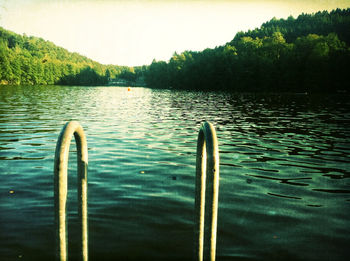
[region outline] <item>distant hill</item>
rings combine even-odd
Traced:
[[[330,12],[325,11],[312,14],[301,14],[296,18],[278,19],[274,18],[256,29],[237,33],[233,40],[222,46],[200,52],[186,51],[180,54],[175,53],[168,62],[154,60],[150,66],[134,67],[110,65],[103,65],[79,54],[70,52],[48,41],[35,37],[16,34],[0,27],[0,85],[9,84],[15,85],[22,84],[40,84],[91,85],[124,84],[130,85],[143,84],[143,79],[149,88],[169,88],[199,90],[250,91],[318,92],[323,91],[350,91],[349,71],[350,65],[350,9],[342,10],[338,9]]]
[[[350,9],[336,9],[329,13],[326,11],[318,12],[314,14],[301,14],[296,19],[291,16],[286,19],[278,19],[274,18],[267,22],[262,24],[260,28],[237,33],[233,40],[228,44],[233,45],[239,41],[243,37],[259,38],[270,37],[276,32],[281,32],[286,42],[290,43],[295,42],[298,37],[302,37],[311,34],[326,36],[331,33],[335,33],[339,38],[339,40],[344,41],[349,47],[350,43]]]
[[[222,46],[200,52],[186,51],[180,54],[175,53],[168,62],[154,60],[148,68],[145,79],[148,86],[158,88],[168,88],[208,90],[245,91],[285,91],[289,92],[326,91],[350,91],[350,82],[348,78],[350,71],[350,9],[343,10],[337,9],[329,13],[325,11],[312,14],[301,14],[297,18],[279,19],[274,18],[257,29],[237,33],[233,40]]]
[[[0,85],[6,84],[17,85],[21,84],[26,85],[40,85],[55,84],[78,85],[105,85],[111,80],[119,77],[133,80],[136,74],[135,70],[140,70],[140,68],[133,68],[125,66],[107,65],[103,65],[77,53],[68,52],[67,50],[41,38],[17,34],[0,27]]]

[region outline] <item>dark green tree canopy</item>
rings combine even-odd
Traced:
[[[343,10],[337,9],[330,12],[325,11],[312,14],[302,14],[295,18],[291,16],[286,19],[272,19],[256,29],[237,33],[232,41],[212,49],[206,49],[200,52],[186,51],[182,53],[175,53],[167,62],[154,60],[149,66],[132,67],[111,65],[103,65],[76,53],[71,53],[66,50],[40,38],[16,34],[0,27],[0,84],[43,84],[92,85],[103,85],[109,82],[125,82],[131,85],[146,83],[148,87],[159,88],[170,88],[202,90],[253,91],[280,91],[295,92],[318,91],[349,91],[350,45],[350,9]]]
[[[27,85],[37,84],[41,85],[52,84],[83,85],[104,85],[112,78],[117,78],[126,70],[132,70],[128,67],[111,65],[103,65],[77,53],[72,53],[62,48],[55,45],[51,42],[43,40],[42,38],[23,36],[4,29],[0,27],[0,84],[10,84],[14,85],[21,84],[29,84]]]
[[[225,45],[199,52],[186,51],[180,54],[175,53],[168,62],[153,62],[146,72],[146,82],[149,87],[164,88],[169,87],[183,89],[242,91],[281,91],[294,92],[344,90],[350,91],[348,77],[350,65],[350,9],[342,10],[338,9],[329,13],[325,11],[312,14],[302,14],[296,19],[291,16],[286,19],[273,19],[265,23],[259,28],[245,32],[238,32],[234,38]]]

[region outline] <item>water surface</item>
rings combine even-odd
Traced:
[[[343,260],[349,255],[350,225],[350,98],[345,95],[327,95],[283,94],[265,95],[155,90],[144,88],[102,87],[21,86],[17,87],[0,87],[0,260],[50,260],[54,258],[53,201],[53,163],[56,141],[62,127],[69,120],[79,120],[87,135],[89,162],[89,242],[90,260],[183,260],[192,258],[195,159],[197,132],[203,120],[211,121],[217,130],[221,160],[217,256],[217,260]],[[69,251],[73,258],[76,251],[76,177],[75,148],[72,144],[69,171]]]

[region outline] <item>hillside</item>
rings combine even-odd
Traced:
[[[238,32],[233,40],[225,45],[212,49],[207,49],[201,52],[186,51],[180,54],[175,53],[169,62],[155,61],[149,66],[146,76],[146,82],[148,86],[158,88],[169,88],[207,90],[246,91],[285,91],[294,92],[350,90],[348,78],[350,63],[350,9],[342,10],[338,9],[329,13],[325,11],[314,14],[301,14],[298,18],[278,19],[274,18],[257,29],[246,32]]]
[[[67,50],[41,38],[23,35],[23,36],[4,29],[0,27],[0,85],[8,84],[15,85],[23,84],[24,85],[40,85],[55,84],[78,85],[103,85],[107,84],[109,79],[114,79],[120,77],[129,79],[135,76],[135,69],[125,66],[103,65],[77,53],[68,52]]]
[[[80,85],[105,85],[109,83],[117,84],[121,83],[131,85],[145,81],[148,87],[155,88],[169,88],[199,90],[256,91],[286,91],[290,92],[327,91],[346,91],[350,90],[348,78],[350,63],[350,9],[342,10],[338,9],[331,12],[324,11],[313,14],[301,14],[297,18],[279,19],[274,18],[265,23],[259,28],[245,32],[237,32],[233,40],[222,46],[200,52],[186,51],[180,54],[175,53],[168,62],[154,60],[150,66],[134,67],[110,65],[103,65],[79,54],[70,52],[48,41],[35,37],[16,34],[0,27],[0,85],[9,84],[13,85],[26,84],[44,85],[51,84]]]
[[[270,37],[272,36],[274,32],[281,32],[288,43],[295,42],[298,37],[306,36],[310,34],[314,34],[326,36],[331,33],[335,33],[341,41],[347,42],[345,43],[350,46],[350,31],[349,27],[350,21],[350,9],[340,10],[342,9],[337,9],[328,13],[327,11],[319,12],[312,14],[302,14],[296,19],[291,16],[286,19],[278,19],[274,18],[267,22],[263,23],[261,27],[254,30],[250,30],[247,32],[239,32],[229,44],[233,45],[239,41],[243,37],[259,38]]]

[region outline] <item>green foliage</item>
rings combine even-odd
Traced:
[[[350,9],[336,9],[329,13],[326,11],[318,12],[314,14],[301,14],[296,19],[291,16],[286,19],[279,19],[274,18],[267,22],[263,23],[261,27],[244,33],[240,31],[229,44],[234,45],[241,37],[248,36],[254,39],[257,38],[271,37],[273,33],[278,32],[282,33],[287,42],[294,42],[299,37],[306,36],[310,34],[325,35],[332,33],[336,33],[341,41],[346,42],[348,46],[350,43],[350,32],[349,28],[350,20]]]
[[[169,87],[169,82],[167,77],[168,75],[166,62],[158,62],[155,60],[153,60],[152,64],[149,66],[145,76],[145,80],[148,85],[157,88],[164,88]]]
[[[145,79],[148,86],[158,88],[168,88],[210,90],[243,91],[283,91],[294,92],[344,90],[349,90],[349,82],[347,78],[350,66],[350,9],[344,10],[337,9],[329,13],[325,11],[310,15],[302,14],[296,19],[290,16],[287,20],[274,18],[257,29],[250,31],[237,33],[232,41],[223,46],[198,52],[187,51],[180,54],[175,53],[168,62],[154,61],[148,68]]]
[[[199,52],[187,51],[179,54],[175,52],[168,62],[154,60],[150,66],[131,67],[100,64],[76,53],[72,53],[40,38],[17,35],[0,27],[0,84],[33,84],[104,85],[110,82],[122,82],[132,85],[142,85],[146,83],[149,87],[206,90],[247,91],[290,91],[295,92],[341,90],[349,90],[350,47],[350,9],[342,10],[338,9],[329,13],[325,11],[312,14],[303,14],[295,18],[291,16],[286,19],[278,19],[274,18],[264,24],[259,28],[245,32],[238,32],[232,40],[225,45]]]
[[[108,83],[108,78],[104,76],[99,75],[95,70],[90,67],[87,67],[79,71],[79,73],[75,74],[70,74],[65,76],[60,79],[59,78],[58,84],[65,85],[80,85],[85,86],[104,85]]]
[[[125,70],[131,68],[112,65],[103,65],[76,53],[71,53],[66,50],[40,38],[23,36],[14,33],[6,30],[0,27],[0,84],[6,84],[17,85],[21,84],[28,85],[67,84],[68,85],[102,85],[107,84],[109,79],[116,78]]]

